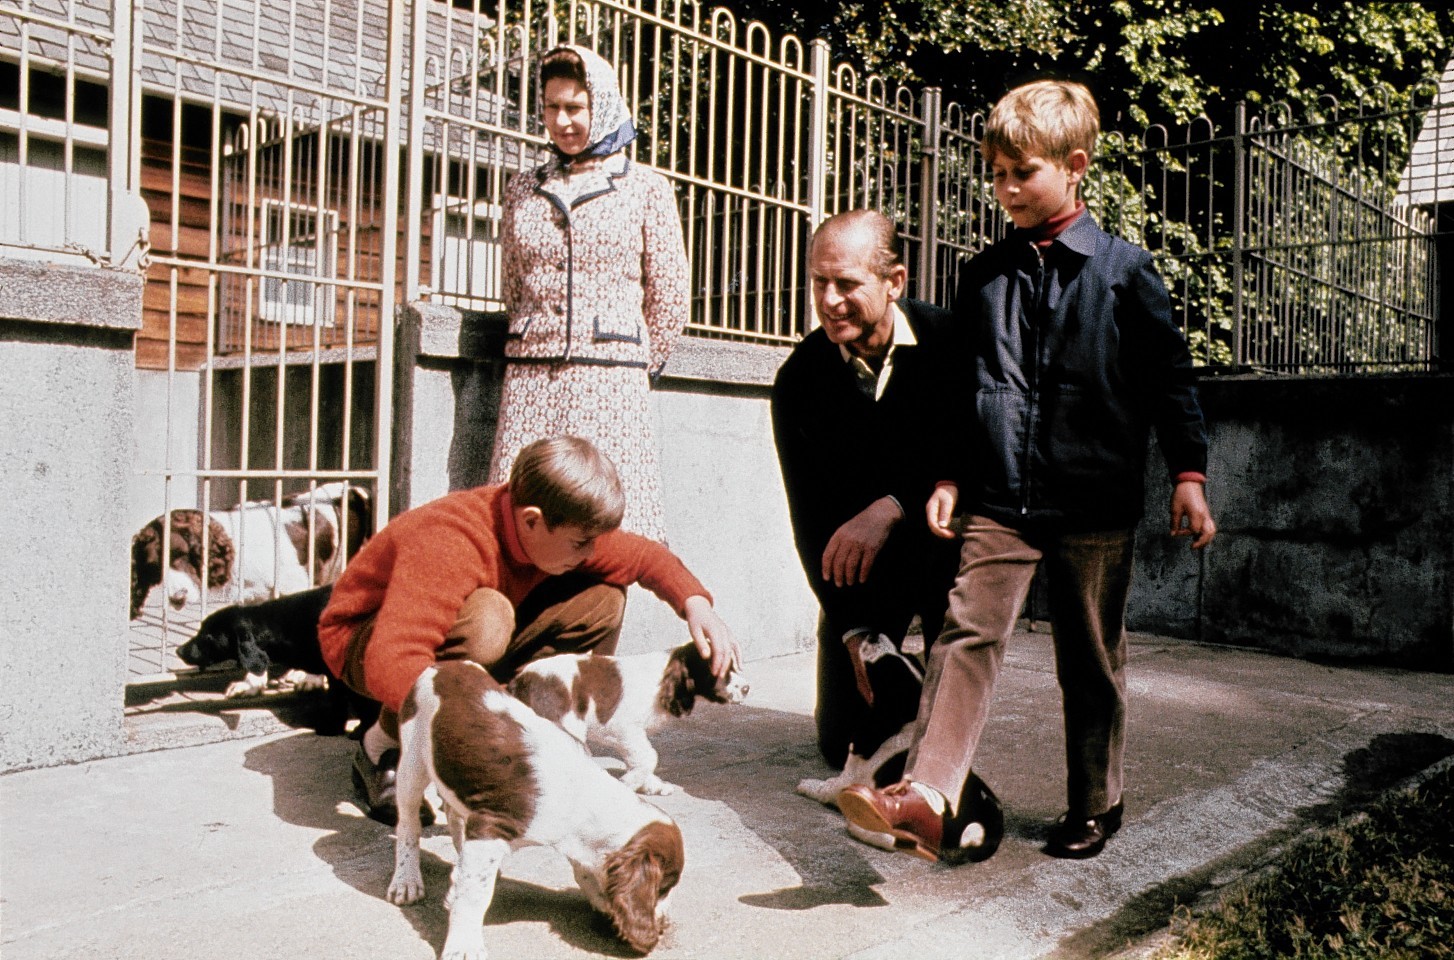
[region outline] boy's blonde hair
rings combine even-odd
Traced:
[[[1039,80],[1009,90],[993,107],[988,118],[981,147],[987,161],[992,162],[1000,152],[1015,161],[1034,154],[1063,165],[1074,150],[1084,150],[1088,159],[1093,157],[1099,129],[1099,111],[1091,92],[1083,84],[1062,80]]]
[[[540,510],[547,526],[553,529],[563,524],[577,526],[590,535],[597,535],[619,527],[624,513],[625,499],[617,471],[613,463],[588,441],[577,436],[559,436],[535,441],[522,448],[513,465],[508,485],[510,497],[516,507],[534,506]]]

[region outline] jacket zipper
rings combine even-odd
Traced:
[[[1045,274],[1045,261],[1043,252],[1040,247],[1032,242],[1031,247],[1036,257],[1032,291],[1032,311],[1029,318],[1031,330],[1031,346],[1030,363],[1027,372],[1029,399],[1024,443],[1022,452],[1020,516],[1027,516],[1030,496],[1031,468],[1031,454],[1038,403],[1040,370],[1041,334],[1041,321],[1043,309]]]

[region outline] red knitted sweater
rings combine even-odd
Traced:
[[[396,712],[418,676],[435,661],[435,655],[467,596],[480,587],[497,589],[516,605],[548,575],[530,562],[519,542],[508,492],[503,485],[458,491],[399,515],[361,549],[337,582],[317,629],[323,658],[336,676],[342,669],[352,635],[364,618],[378,614],[363,664],[368,691]],[[685,601],[696,594],[711,599],[705,588],[664,545],[619,529],[598,537],[592,558],[579,568],[619,587],[639,582],[682,615]]]

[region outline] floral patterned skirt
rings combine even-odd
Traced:
[[[549,363],[508,364],[489,473],[489,483],[506,482],[518,450],[534,440],[557,435],[578,435],[594,443],[617,467],[627,502],[622,528],[665,543],[665,530],[657,443],[646,372],[636,367]]]

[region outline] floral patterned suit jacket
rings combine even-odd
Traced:
[[[503,290],[512,334],[505,351],[512,359],[631,366],[659,373],[689,314],[689,281],[680,220],[672,187],[663,175],[618,153],[585,174],[576,174],[567,183],[553,163],[516,175],[506,188],[502,226]]]

